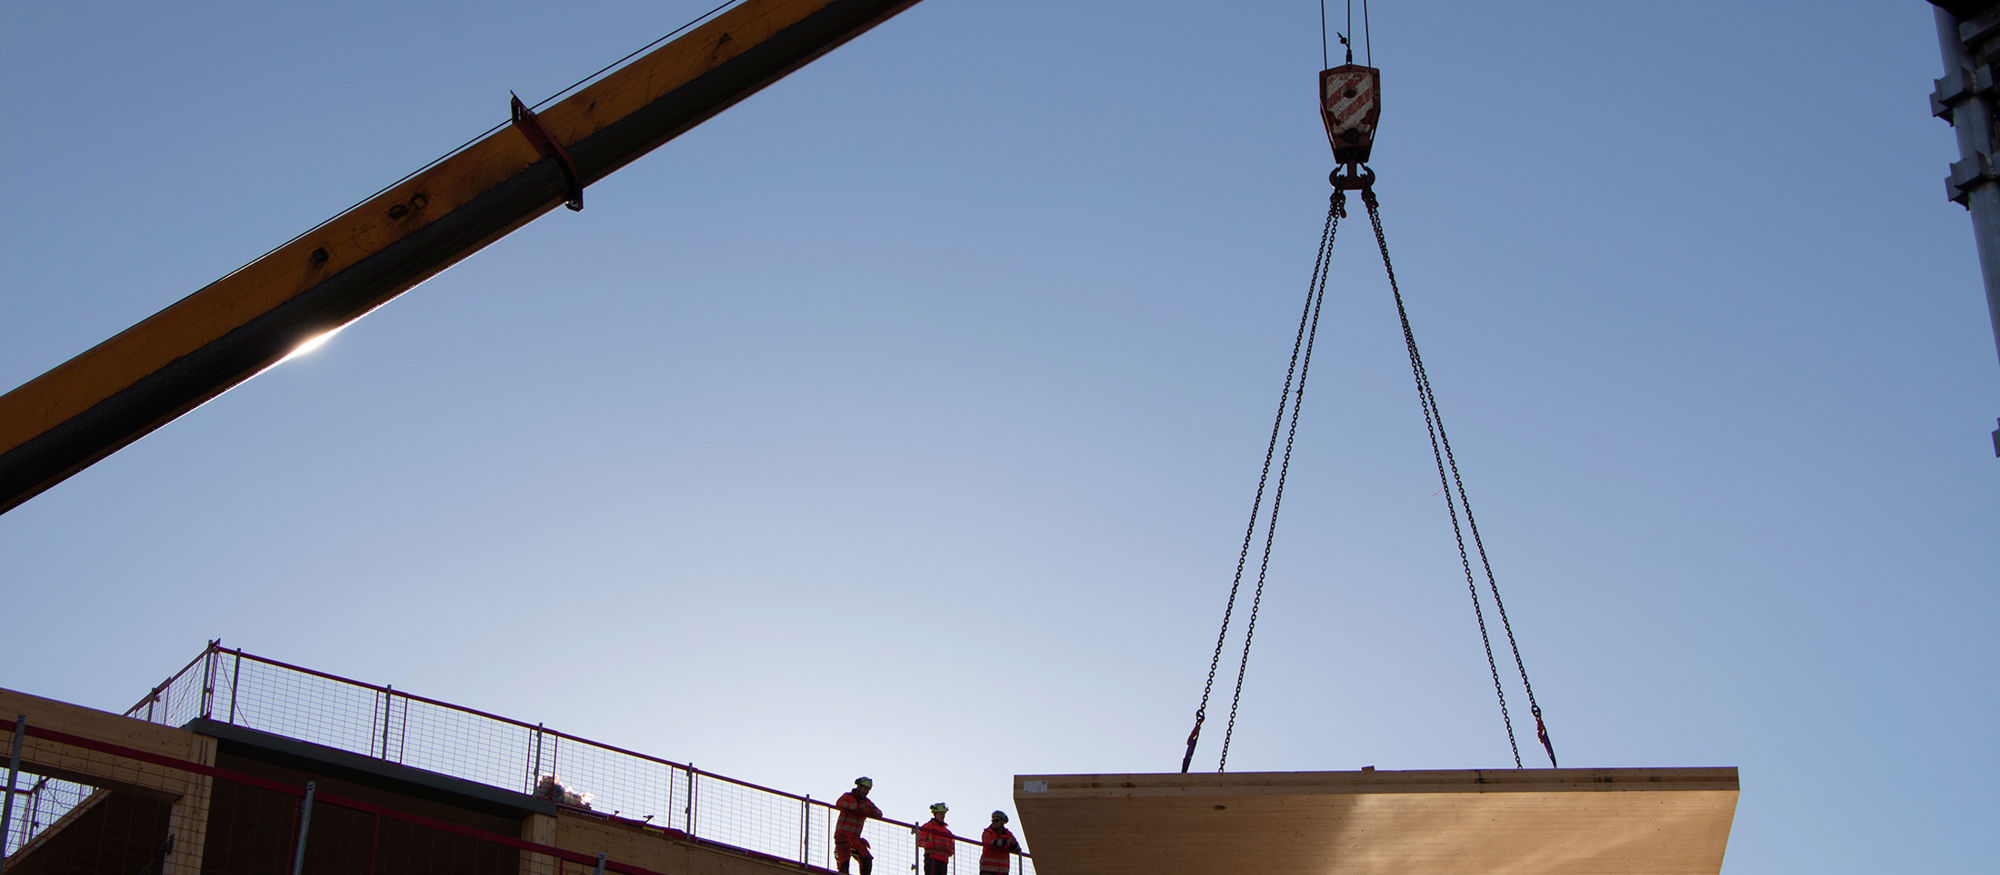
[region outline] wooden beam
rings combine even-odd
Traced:
[[[18,715],[25,715],[28,726],[86,738],[157,755],[200,762],[212,761],[213,744],[184,728],[174,728],[7,689],[0,690],[0,719],[10,722]],[[206,786],[206,779],[152,763],[30,736],[24,738],[22,768],[36,774],[97,786],[125,790],[156,798],[179,799],[193,788]],[[0,738],[11,742],[12,733],[0,733]]]
[[[159,313],[0,397],[0,514],[281,360],[303,341],[346,324],[563,202],[568,190],[558,161],[543,158],[522,132],[506,127],[172,305]],[[721,15],[539,113],[542,124],[568,153],[586,186],[917,2],[913,0],[746,0]]]
[[[1720,870],[1739,790],[1735,768],[1695,769],[1541,769],[1529,770],[1017,776],[1014,799],[1039,875],[1155,875],[1160,872],[1204,872],[1216,875],[1380,875],[1384,873],[1714,873]]]

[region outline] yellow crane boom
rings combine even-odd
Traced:
[[[919,0],[747,0],[541,112],[535,119],[553,144],[537,142],[536,124],[505,127],[0,397],[0,514],[281,360],[300,343],[346,324],[562,203],[588,185],[914,4]]]

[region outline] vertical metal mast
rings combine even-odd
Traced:
[[[1954,126],[1960,149],[1960,160],[1951,166],[1946,188],[1949,199],[1966,207],[1970,214],[1997,351],[2000,351],[2000,167],[1996,167],[1994,129],[1997,89],[1993,61],[2000,58],[2000,2],[1946,2],[1933,0],[1945,76],[1937,80],[1931,99],[1933,113]],[[1993,433],[1995,455],[2000,457],[2000,429]]]

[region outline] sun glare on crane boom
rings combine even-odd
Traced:
[[[280,364],[310,353],[324,345],[345,327],[344,325],[314,336],[302,342],[278,362]]]

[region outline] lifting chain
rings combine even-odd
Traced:
[[[1218,768],[1224,768],[1238,714],[1250,650],[1274,541],[1276,525],[1290,462],[1339,220],[1345,217],[1347,191],[1360,191],[1393,295],[1448,512],[1505,729],[1517,769],[1523,766],[1503,683],[1499,674],[1471,556],[1476,552],[1536,724],[1536,735],[1554,768],[1557,764],[1553,746],[1499,591],[1417,342],[1394,270],[1374,188],[1375,174],[1365,166],[1350,164],[1329,177],[1334,190],[1264,460],[1218,637],[1181,765],[1182,774],[1189,770],[1202,728],[1259,518],[1280,431],[1286,432],[1285,451],[1280,463],[1269,522]],[[1465,534],[1469,531],[1473,548],[1468,552]]]
[[[1377,199],[1371,186],[1362,186],[1362,194],[1394,298],[1434,454],[1457,545],[1509,741],[1517,769],[1523,766],[1482,610],[1475,576],[1470,564],[1458,516],[1461,507],[1492,596],[1535,719],[1538,740],[1544,747],[1553,768],[1557,765],[1553,747],[1529,679],[1469,503],[1469,498],[1445,430],[1437,402],[1417,345],[1386,242]]]
[[[1345,216],[1345,192],[1337,190],[1331,200],[1307,295],[1259,480],[1217,641],[1194,722],[1187,740],[1180,772],[1187,773],[1198,742],[1240,586],[1248,552],[1254,537],[1279,433],[1285,424],[1288,400],[1292,411],[1292,435],[1296,432],[1297,412],[1303,398],[1305,371],[1309,369],[1312,342],[1316,335],[1319,307],[1323,299],[1328,265],[1339,219]],[[1235,724],[1250,641],[1265,580],[1279,506],[1292,448],[1292,439],[1288,436],[1273,506],[1241,663],[1218,772],[1226,761],[1228,742]],[[1296,372],[1299,387],[1294,397],[1293,380]],[[1305,361],[1301,367],[1301,350]]]

